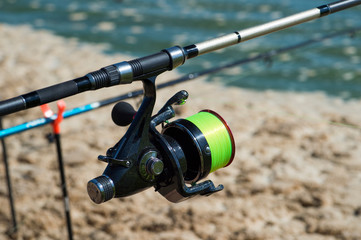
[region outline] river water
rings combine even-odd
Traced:
[[[229,0],[175,0],[171,1],[159,0],[110,0],[106,1],[88,0],[64,0],[60,1],[44,0],[1,0],[0,5],[0,22],[10,24],[28,24],[37,29],[47,29],[58,35],[70,38],[76,38],[84,42],[105,44],[107,53],[123,53],[138,57],[146,56],[175,45],[185,46],[204,41],[211,38],[264,23],[328,3],[320,0],[308,1],[276,0],[259,1]],[[256,61],[207,76],[207,81],[215,81],[227,85],[259,90],[304,91],[322,91],[330,95],[337,96],[347,99],[361,97],[361,31],[352,37],[345,35],[311,45],[274,57],[269,61]],[[335,14],[245,42],[216,52],[207,54],[188,61],[177,69],[182,73],[202,71],[261,53],[305,41],[311,38],[361,26],[361,5]],[[131,59],[118,59],[122,61]]]

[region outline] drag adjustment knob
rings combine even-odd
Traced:
[[[98,204],[105,202],[113,198],[115,194],[115,189],[113,181],[107,176],[106,175],[102,175],[89,181],[87,185],[87,188],[88,194],[92,201]]]

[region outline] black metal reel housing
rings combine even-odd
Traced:
[[[209,174],[211,163],[211,157],[206,139],[195,125],[185,120],[179,120],[167,125],[160,134],[156,128],[159,124],[163,124],[175,115],[172,105],[184,103],[188,96],[186,91],[180,91],[171,98],[167,102],[155,116],[151,117],[156,97],[155,77],[143,79],[144,95],[142,103],[125,135],[113,147],[108,149],[106,156],[99,156],[97,159],[109,163],[102,175],[89,181],[87,187],[88,193],[91,199],[98,204],[109,200],[113,198],[124,197],[137,193],[152,186],[167,199],[172,202],[179,202],[197,195],[209,195],[223,189],[222,185],[215,187],[212,181],[208,180],[201,183],[195,183]],[[187,182],[192,184],[187,186]]]

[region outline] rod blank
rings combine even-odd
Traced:
[[[345,1],[340,1],[329,4],[328,5],[330,9],[330,12],[333,13],[344,10],[348,8],[356,6],[360,4],[361,4],[361,0],[343,0]]]
[[[192,49],[192,53],[189,58],[211,52],[242,42],[274,32],[296,25],[316,19],[339,11],[361,4],[361,0],[344,0],[324,5],[305,11],[283,18],[260,25],[243,30],[237,31],[231,34],[226,35],[206,41],[192,45],[191,44],[192,48],[189,46],[185,47],[186,51]]]
[[[320,17],[320,10],[316,8],[296,14],[264,24],[243,30],[217,38],[196,44],[195,45],[198,49],[198,55],[200,55],[211,52],[242,42],[264,35],[290,27],[301,23],[315,19]]]

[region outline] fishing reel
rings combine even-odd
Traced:
[[[204,110],[185,119],[179,119],[169,123],[168,120],[176,116],[172,105],[180,105],[185,103],[189,93],[183,90],[177,93],[167,101],[165,105],[152,117],[152,113],[156,98],[155,77],[143,80],[144,96],[141,106],[137,112],[129,104],[122,102],[115,105],[112,111],[112,119],[118,125],[125,126],[131,123],[126,133],[114,147],[109,148],[105,156],[101,155],[97,159],[109,163],[102,175],[89,181],[87,187],[88,194],[95,203],[99,204],[114,198],[125,197],[137,193],[153,186],[158,192],[171,202],[179,202],[198,195],[210,195],[223,189],[223,185],[216,186],[209,180],[198,183],[210,173],[220,168],[230,165],[234,157],[235,151],[235,145],[232,133],[226,122],[216,113],[210,110]],[[162,128],[160,133],[156,128],[159,124]]]

